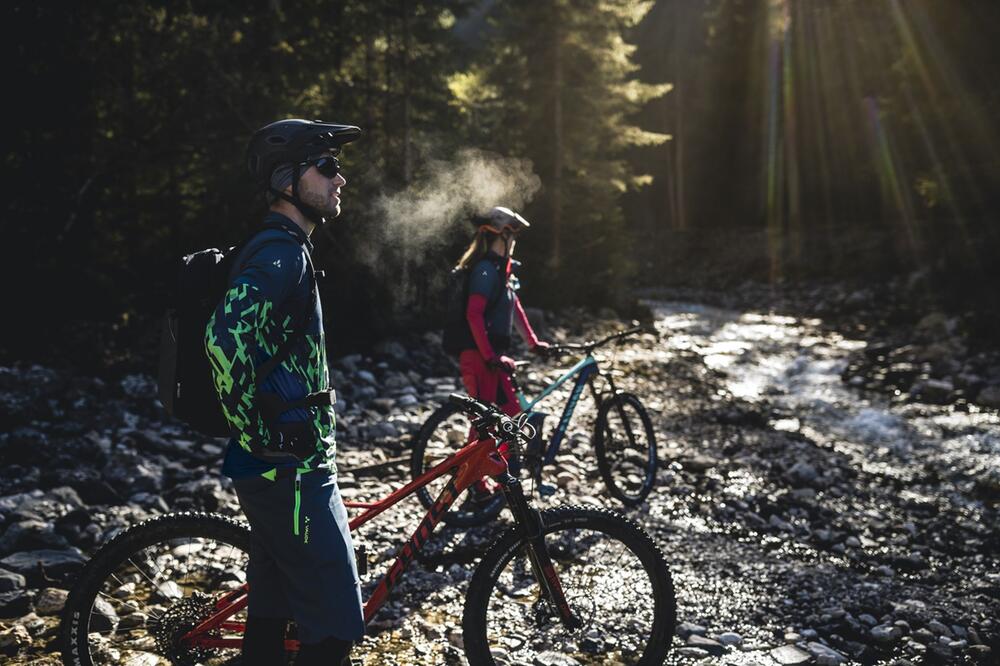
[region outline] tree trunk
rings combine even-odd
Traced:
[[[408,0],[401,0],[402,12],[403,47],[402,62],[403,100],[403,182],[409,184],[412,178],[411,125],[410,62],[411,37],[410,30],[409,5]]]
[[[554,269],[560,268],[562,256],[561,239],[563,149],[563,115],[561,98],[563,81],[562,45],[562,33],[557,12],[554,23],[553,46],[553,108],[552,112],[553,134],[553,159],[551,189],[552,218],[550,222],[552,229],[552,247],[551,264]]]

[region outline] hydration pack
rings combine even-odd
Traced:
[[[234,272],[244,249],[255,236],[224,251],[216,248],[205,249],[182,257],[177,268],[173,293],[162,323],[158,383],[160,401],[168,413],[206,435],[221,437],[230,435],[230,426],[225,416],[216,390],[212,371],[205,348],[205,338],[208,322],[235,278]],[[307,304],[307,310],[295,319],[293,331],[278,349],[274,356],[257,369],[256,377],[258,386],[287,356],[293,344],[303,336],[313,311],[311,302],[316,296],[316,282],[309,253],[305,252],[312,281],[312,297]],[[278,227],[266,227],[261,233],[280,231],[282,236],[276,235],[275,241],[296,242]]]
[[[477,348],[466,316],[469,293],[469,287],[471,267],[453,269],[450,274],[447,289],[447,303],[446,322],[442,332],[442,347],[445,352],[451,355],[457,356],[463,351]],[[491,310],[496,305],[503,290],[503,286],[495,290],[488,301],[487,310]]]

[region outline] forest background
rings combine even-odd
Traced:
[[[990,0],[571,0],[153,1],[7,2],[0,11],[7,90],[2,171],[5,207],[2,221],[3,359],[59,356],[107,361],[113,350],[150,343],[174,261],[191,250],[236,243],[259,221],[263,205],[251,192],[243,167],[243,149],[255,128],[282,117],[319,118],[362,126],[365,137],[344,151],[344,213],[316,235],[316,263],[328,273],[321,286],[334,351],[356,349],[396,330],[440,327],[445,277],[470,237],[467,215],[501,203],[521,210],[533,225],[518,247],[524,301],[541,307],[612,305],[627,317],[636,287],[680,285],[725,289],[749,279],[770,283],[911,281],[948,309],[974,311],[985,332],[999,324],[1000,92],[1000,4]]]

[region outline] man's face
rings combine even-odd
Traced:
[[[346,184],[346,180],[339,172],[332,178],[324,176],[315,165],[311,165],[301,174],[299,182],[299,196],[304,203],[321,212],[324,217],[331,218],[338,216],[341,210],[340,205],[341,201],[340,196],[341,188]]]

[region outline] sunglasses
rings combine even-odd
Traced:
[[[324,156],[315,160],[303,162],[301,166],[307,168],[311,166],[315,166],[318,172],[326,178],[331,179],[337,176],[340,171],[340,163],[336,157],[328,156]]]

